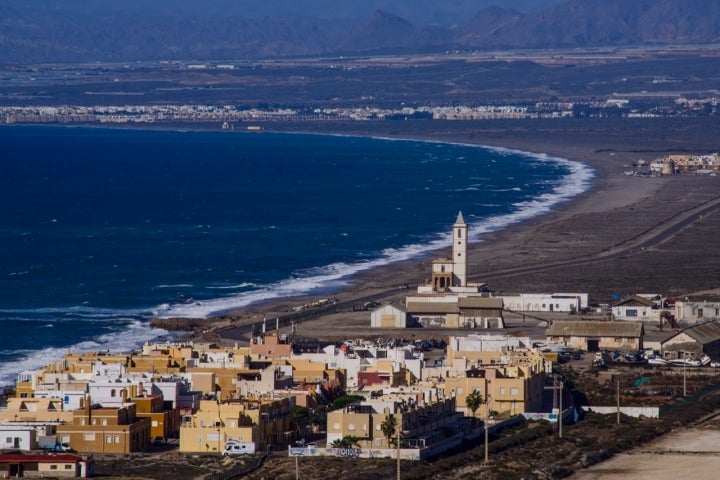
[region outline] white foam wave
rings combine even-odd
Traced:
[[[349,277],[357,273],[387,264],[416,258],[431,251],[450,246],[451,234],[447,232],[439,234],[422,244],[412,244],[397,248],[384,249],[377,258],[353,263],[339,263],[295,273],[292,277],[271,285],[258,286],[258,289],[222,298],[211,299],[187,304],[161,305],[152,310],[154,315],[160,317],[181,317],[202,318],[275,298],[296,296],[331,291],[345,285]],[[531,200],[514,204],[514,210],[508,214],[485,218],[473,225],[469,225],[469,233],[471,242],[481,240],[482,234],[504,228],[550,211],[559,204],[588,189],[593,175],[592,169],[585,164],[543,154],[538,154],[501,148],[467,145],[471,147],[484,148],[502,156],[521,155],[540,161],[562,165],[571,172],[567,175],[561,177],[552,192],[541,195]],[[398,139],[384,139],[391,142]]]
[[[174,288],[191,288],[195,285],[189,284],[159,284],[161,285],[157,285],[153,288],[157,289]]]
[[[149,327],[148,323],[133,319],[127,319],[129,323],[126,329],[102,335],[91,341],[83,341],[68,347],[47,348],[40,350],[19,350],[12,352],[14,359],[0,363],[0,385],[14,385],[18,373],[39,368],[52,362],[60,359],[69,351],[77,353],[91,352],[101,350],[108,350],[118,353],[128,352],[143,345],[146,341],[151,341],[159,337],[169,335],[167,331],[159,329],[153,329]]]
[[[205,288],[210,289],[215,289],[219,290],[232,289],[239,289],[257,287],[258,285],[254,283],[248,282],[244,282],[242,283],[233,285],[219,286],[209,286]]]
[[[149,312],[147,309],[119,309],[92,307],[81,305],[67,307],[61,306],[46,307],[25,309],[0,308],[0,314],[8,315],[11,314],[23,318],[48,317],[64,318],[73,317],[102,319],[107,318],[130,317],[147,316]]]

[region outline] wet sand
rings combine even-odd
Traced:
[[[528,265],[541,265],[558,260],[592,255],[637,237],[698,205],[718,197],[720,193],[720,178],[686,175],[659,177],[623,176],[636,160],[652,160],[668,153],[706,153],[718,150],[717,133],[720,129],[720,119],[690,119],[642,119],[637,121],[612,119],[594,121],[568,120],[445,122],[435,121],[397,122],[267,123],[262,128],[274,131],[361,135],[454,142],[492,146],[545,154],[582,162],[592,167],[595,173],[591,189],[560,205],[552,212],[486,235],[469,249],[469,276],[474,280],[483,280],[483,275]],[[626,261],[611,260],[581,269],[560,269],[550,272],[495,279],[489,286],[495,290],[547,292],[588,291],[595,302],[609,301],[611,292],[625,295],[662,289],[659,293],[685,293],[720,286],[720,248],[705,235],[720,235],[719,215],[709,215],[702,223],[703,229],[693,238],[694,226],[683,231],[679,243],[674,239],[664,242],[661,248],[641,252]],[[447,256],[447,251],[441,250],[422,258],[385,265],[353,276],[342,290],[326,295],[344,301],[350,301],[405,284],[415,286],[429,278],[429,261],[438,256]],[[275,299],[230,312],[214,320],[250,323],[288,313],[293,307],[317,300],[318,296]],[[690,259],[695,265],[686,265],[688,248],[701,248],[707,257]],[[462,210],[463,205],[452,205],[453,211]],[[652,259],[658,254],[665,263]],[[408,292],[398,291],[398,299]],[[448,218],[448,229],[454,219]]]

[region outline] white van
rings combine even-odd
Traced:
[[[242,442],[231,440],[225,443],[225,447],[222,453],[223,456],[234,455],[255,454],[255,444],[252,442]]]

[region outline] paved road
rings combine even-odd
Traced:
[[[696,207],[679,213],[659,224],[634,237],[600,252],[581,257],[538,265],[516,268],[484,273],[481,278],[473,278],[473,280],[487,280],[508,277],[523,274],[544,271],[559,268],[584,265],[618,259],[641,253],[646,249],[654,247],[663,243],[700,220],[705,216],[715,213],[720,207],[720,195]]]

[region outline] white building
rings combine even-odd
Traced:
[[[407,318],[408,314],[406,308],[403,306],[388,304],[382,306],[371,312],[371,327],[376,328],[407,328]]]
[[[515,295],[498,295],[497,298],[502,298],[506,309],[508,310],[522,312],[563,312],[572,313],[580,311],[588,306],[588,293],[522,293]]]
[[[720,319],[720,302],[698,301],[676,301],[674,310],[675,314],[675,319],[678,321],[693,322]]]
[[[662,310],[656,302],[647,298],[647,295],[636,295],[632,297],[619,302],[612,307],[613,316],[615,320],[644,321],[659,321]]]
[[[0,425],[0,449],[4,450],[9,449],[16,450],[29,451],[37,449],[37,432],[35,427],[24,422],[5,422]]]

